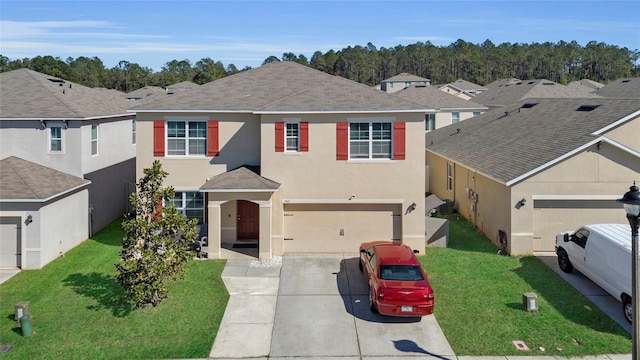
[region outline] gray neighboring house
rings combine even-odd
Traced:
[[[491,109],[507,106],[528,98],[600,98],[601,96],[594,94],[592,89],[584,86],[567,86],[546,79],[522,80],[511,78],[509,79],[501,79],[487,85],[487,90],[476,95],[473,99],[474,102],[487,106]]]
[[[88,222],[89,216],[87,209],[90,181],[15,157],[11,156],[0,160],[0,268],[39,269],[88,238]]]
[[[438,86],[439,90],[451,95],[452,95],[468,100],[474,97],[478,94],[482,92],[487,90],[487,88],[471,82],[467,81],[463,79],[459,79],[454,82]]]
[[[86,233],[91,236],[123,215],[128,209],[128,194],[134,189],[136,158],[136,127],[135,114],[125,111],[134,104],[117,92],[91,88],[27,69],[20,69],[0,74],[0,160],[13,156],[78,178],[90,180],[87,203],[82,206],[82,212],[88,215],[77,219],[87,227]],[[62,216],[51,212],[50,216]]]
[[[596,90],[597,95],[609,98],[629,98],[640,99],[640,78],[621,78],[610,83]]]
[[[413,85],[430,85],[431,80],[429,79],[407,73],[400,73],[400,74],[384,80],[380,84],[380,90],[381,90],[387,93],[394,93],[403,89],[409,87]]]

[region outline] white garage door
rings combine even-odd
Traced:
[[[0,268],[21,268],[21,251],[20,240],[21,236],[20,231],[20,217],[0,217]]]
[[[360,244],[364,241],[401,239],[402,218],[400,205],[380,204],[320,204],[291,204],[285,205],[284,222],[284,251],[288,253],[356,253]]]
[[[628,224],[625,213],[621,206],[612,200],[534,200],[534,216],[533,220],[534,228],[534,236],[533,251],[554,251],[555,241],[555,237],[559,232],[574,230],[583,225],[601,223],[617,223]]]

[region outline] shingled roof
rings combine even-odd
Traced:
[[[455,88],[461,91],[472,91],[479,90],[483,91],[488,89],[487,88],[471,82],[467,81],[463,79],[459,79],[455,81],[447,84],[440,85],[439,87],[450,86]]]
[[[249,169],[249,166],[243,166],[238,168],[218,175],[208,180],[199,190],[210,191],[275,191],[279,188],[280,184],[276,182],[261,176],[257,173]]]
[[[127,109],[133,105],[132,101],[125,99],[122,94],[104,89],[94,89],[28,69],[24,68],[7,72],[0,73],[0,118],[12,118],[45,119],[49,118],[80,119],[103,117],[108,117],[116,115],[127,115]]]
[[[473,101],[463,99],[439,90],[432,86],[417,85],[413,85],[390,95],[415,102],[425,107],[441,110],[441,109],[466,110],[470,111],[481,110],[487,110],[487,107],[479,104]]]
[[[613,98],[631,98],[640,99],[640,78],[621,78],[606,85],[596,90],[596,94],[604,97]]]
[[[204,84],[189,91],[182,92],[154,101],[133,106],[130,110],[140,112],[176,112],[186,110],[248,112],[352,112],[375,111],[423,111],[417,104],[403,100],[362,84],[336,76],[331,75],[294,62],[273,62],[257,68],[245,71]]]
[[[27,161],[17,157],[12,156],[4,159],[0,160],[0,201],[44,201],[73,190],[89,185],[91,181],[74,176],[40,165]]]
[[[533,98],[599,98],[600,96],[593,94],[591,89],[586,87],[568,86],[562,85],[546,79],[526,80],[508,79],[504,79],[495,82],[487,86],[487,90],[480,93],[473,98],[475,102],[488,106],[504,106],[512,104],[524,99]]]
[[[407,73],[401,73],[399,74],[384,80],[381,82],[418,82],[423,81],[430,82],[430,79],[422,77]]]
[[[640,102],[632,99],[528,99],[498,110],[490,111],[476,117],[471,121],[464,121],[426,133],[426,150],[432,152],[463,165],[507,185],[517,182],[555,162],[555,161],[599,138],[594,133],[621,120],[640,116]]]

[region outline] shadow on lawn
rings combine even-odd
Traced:
[[[95,272],[85,274],[75,273],[68,276],[63,280],[64,286],[71,286],[76,293],[82,296],[94,299],[96,304],[87,306],[88,310],[98,311],[103,309],[107,309],[111,310],[112,314],[117,317],[125,317],[133,310],[133,306],[127,301],[123,290],[115,277],[102,274]]]

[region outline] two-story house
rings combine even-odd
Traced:
[[[13,260],[5,259],[8,267],[39,268],[119,218],[128,210],[128,194],[134,189],[135,177],[136,128],[135,115],[125,110],[135,104],[117,92],[91,88],[27,69],[0,73],[0,159],[14,158],[11,163],[16,172],[11,172],[10,167],[3,169],[3,176],[20,177],[37,173],[53,177],[42,181],[43,189],[27,195],[14,191],[16,184],[3,181],[0,200],[2,206],[0,217],[4,217],[2,253],[8,248]],[[59,207],[54,211],[49,207],[59,194],[65,194],[79,184],[87,185],[85,201],[75,200],[62,211]],[[53,178],[58,179],[61,183],[48,184]],[[87,181],[69,180],[73,178]]]
[[[394,93],[401,90],[409,87],[413,85],[430,85],[431,79],[425,78],[407,73],[401,73],[399,74],[381,81],[379,89],[387,93]]]
[[[487,88],[471,82],[467,81],[463,79],[456,80],[456,81],[438,86],[439,90],[451,95],[467,100],[474,98],[478,94],[482,93],[482,92],[487,90]]]
[[[238,73],[152,103],[136,105],[129,111],[136,112],[138,128],[137,177],[157,159],[169,174],[165,182],[176,189],[176,197],[169,201],[190,217],[198,219],[207,230],[210,258],[222,258],[222,248],[236,244],[255,245],[262,260],[286,253],[306,252],[355,253],[360,242],[376,239],[404,241],[417,250],[425,247],[424,194],[424,115],[427,110],[416,104],[346,79],[327,74],[293,62],[274,62],[258,68]]]

